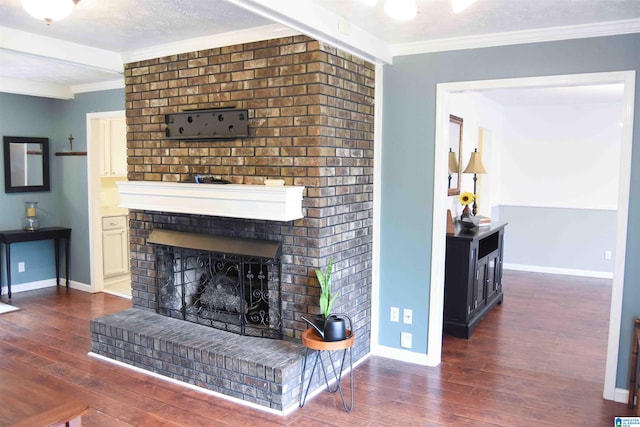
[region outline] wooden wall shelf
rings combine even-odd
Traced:
[[[87,152],[85,151],[83,152],[77,151],[73,152],[56,152],[55,155],[58,156],[87,156]]]

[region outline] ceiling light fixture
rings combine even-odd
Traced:
[[[476,1],[477,0],[451,0],[453,12],[458,13],[462,11],[468,7]]]
[[[387,0],[384,6],[384,11],[392,18],[405,21],[413,19],[416,17],[418,9],[417,5],[416,0]]]
[[[53,20],[54,21],[60,20],[65,18],[70,14],[74,6],[81,0],[21,0],[22,5],[29,15],[30,15],[37,19],[45,21],[48,26]]]

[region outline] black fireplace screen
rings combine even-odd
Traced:
[[[158,313],[164,315],[244,335],[282,339],[280,291],[280,260],[266,258],[242,256],[168,246],[156,246],[157,290]]]

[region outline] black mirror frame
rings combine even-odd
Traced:
[[[5,188],[5,193],[34,192],[43,192],[50,191],[50,180],[49,139],[38,137],[26,137],[4,136],[3,139],[4,145],[3,149],[4,155],[4,166]],[[43,185],[21,186],[11,186],[11,179],[10,143],[40,143],[42,146]]]

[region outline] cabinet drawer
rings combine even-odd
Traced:
[[[102,217],[102,230],[108,230],[124,228],[126,227],[126,216],[115,216],[111,217]]]

